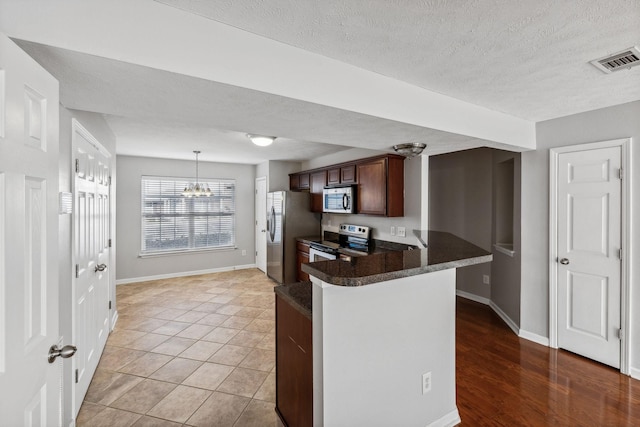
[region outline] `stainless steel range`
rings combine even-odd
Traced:
[[[370,227],[348,224],[341,224],[339,228],[338,241],[325,240],[311,243],[309,255],[311,262],[337,259],[340,255],[349,256],[359,256],[368,255],[371,249]]]

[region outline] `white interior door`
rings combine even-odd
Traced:
[[[266,187],[266,177],[256,178],[255,218],[256,216],[256,228],[255,232],[256,238],[256,263],[258,268],[262,271],[266,273],[267,267],[267,258],[266,253],[267,249],[266,230],[266,198],[267,194]]]
[[[558,260],[557,276],[558,326],[558,346],[614,367],[620,368],[620,341],[618,335],[621,325],[621,182],[620,177],[621,147],[613,147],[558,154],[557,202],[558,206]]]
[[[59,83],[7,37],[0,33],[0,425],[21,426],[59,425],[61,421],[61,384],[62,362],[59,358],[50,364],[47,359],[49,348],[62,340],[59,334],[58,255],[58,127]]]
[[[74,341],[79,349],[75,358],[76,380],[73,399],[74,415],[77,415],[106,343],[110,327],[109,321],[110,311],[109,297],[110,293],[109,275],[106,270],[109,266],[109,185],[110,168],[109,159],[104,150],[90,133],[74,120],[72,127],[73,162],[75,169],[74,194],[75,201],[74,220],[74,258],[76,274],[73,290],[73,314],[72,325]]]

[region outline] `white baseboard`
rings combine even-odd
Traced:
[[[442,417],[435,421],[427,425],[427,427],[452,427],[457,425],[461,423],[461,421],[457,407],[455,410],[450,412],[446,414]]]
[[[466,299],[470,300],[487,305],[490,305],[490,299],[483,297],[457,289],[456,291],[456,295]]]
[[[629,375],[633,378],[637,380],[640,380],[640,369],[630,367],[629,371]]]
[[[492,301],[491,300],[489,305],[498,315],[512,330],[515,334],[519,336],[519,328],[513,320],[499,307]]]
[[[549,347],[550,345],[550,341],[548,337],[546,337],[527,331],[520,329],[519,337],[526,339],[544,346]]]
[[[490,306],[507,325],[511,328],[514,333],[520,337],[544,346],[549,347],[550,343],[549,338],[527,331],[519,329],[515,322],[511,319],[494,303],[490,299],[482,297],[460,290],[456,290],[456,295],[466,299],[472,300]],[[636,374],[640,374],[640,370],[638,370]]]
[[[158,275],[116,280],[116,285],[128,284],[133,283],[156,280],[167,279],[181,277],[214,273],[255,268],[257,268],[256,264],[248,264],[246,265],[239,265],[212,269],[193,271],[171,273]]]

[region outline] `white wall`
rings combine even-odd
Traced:
[[[71,192],[74,175],[72,168],[72,118],[78,120],[107,150],[112,156],[112,183],[115,183],[116,173],[116,138],[101,115],[87,112],[67,109],[60,105],[60,145],[59,192]],[[59,246],[60,320],[60,329],[64,344],[72,342],[72,288],[72,232],[73,226],[71,214],[59,215]],[[73,377],[70,363],[64,363],[64,391],[66,396],[70,396],[73,385],[70,381]],[[63,420],[63,425],[68,425],[71,421],[71,398],[66,398],[64,402],[63,412],[68,419]],[[111,283],[115,283],[115,268],[110,268],[110,276]],[[112,288],[111,300],[115,302],[115,292]],[[115,197],[112,201],[112,211],[115,211]],[[115,221],[112,217],[112,228]],[[116,185],[112,185],[113,193]]]
[[[334,286],[312,277],[313,295],[314,425],[339,426],[404,426],[455,425],[459,420],[455,395],[455,269],[440,271],[357,287]],[[432,390],[423,395],[421,385],[422,375],[431,371]]]
[[[268,188],[269,192],[275,191],[288,190],[290,185],[289,178],[289,174],[300,171],[301,162],[275,161],[269,161]]]
[[[549,148],[631,137],[633,138],[631,163],[634,167],[633,173],[627,173],[627,179],[631,179],[633,183],[632,195],[633,223],[631,234],[632,251],[637,252],[640,244],[640,227],[638,223],[640,208],[640,148],[637,143],[640,139],[640,101],[629,103],[538,123],[536,127],[538,150],[522,153],[522,245],[521,328],[527,331],[548,338],[549,238]],[[628,332],[632,343],[631,368],[636,377],[640,377],[640,327],[632,325],[640,325],[640,290],[636,278],[640,273],[640,256],[629,253],[631,265],[631,299],[632,311],[631,320],[632,330]]]
[[[118,156],[118,168],[119,186],[117,200],[117,278],[119,283],[157,276],[173,277],[189,273],[255,265],[255,211],[254,206],[255,166],[251,165],[199,162],[199,173],[200,177],[232,179],[236,180],[236,249],[228,250],[219,250],[140,258],[139,254],[141,249],[141,179],[143,175],[158,176],[193,177],[195,173],[195,161],[171,160],[141,157]],[[242,256],[242,250],[246,250],[246,255]]]

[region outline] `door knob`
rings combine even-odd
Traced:
[[[54,345],[50,347],[48,355],[48,362],[53,363],[57,357],[68,358],[72,357],[77,351],[77,347],[72,345],[67,345],[61,348]]]
[[[565,265],[569,265],[570,263],[569,259],[567,258],[563,258],[559,260],[560,264]]]
[[[106,264],[99,264],[95,266],[94,272],[103,271],[107,268]]]

